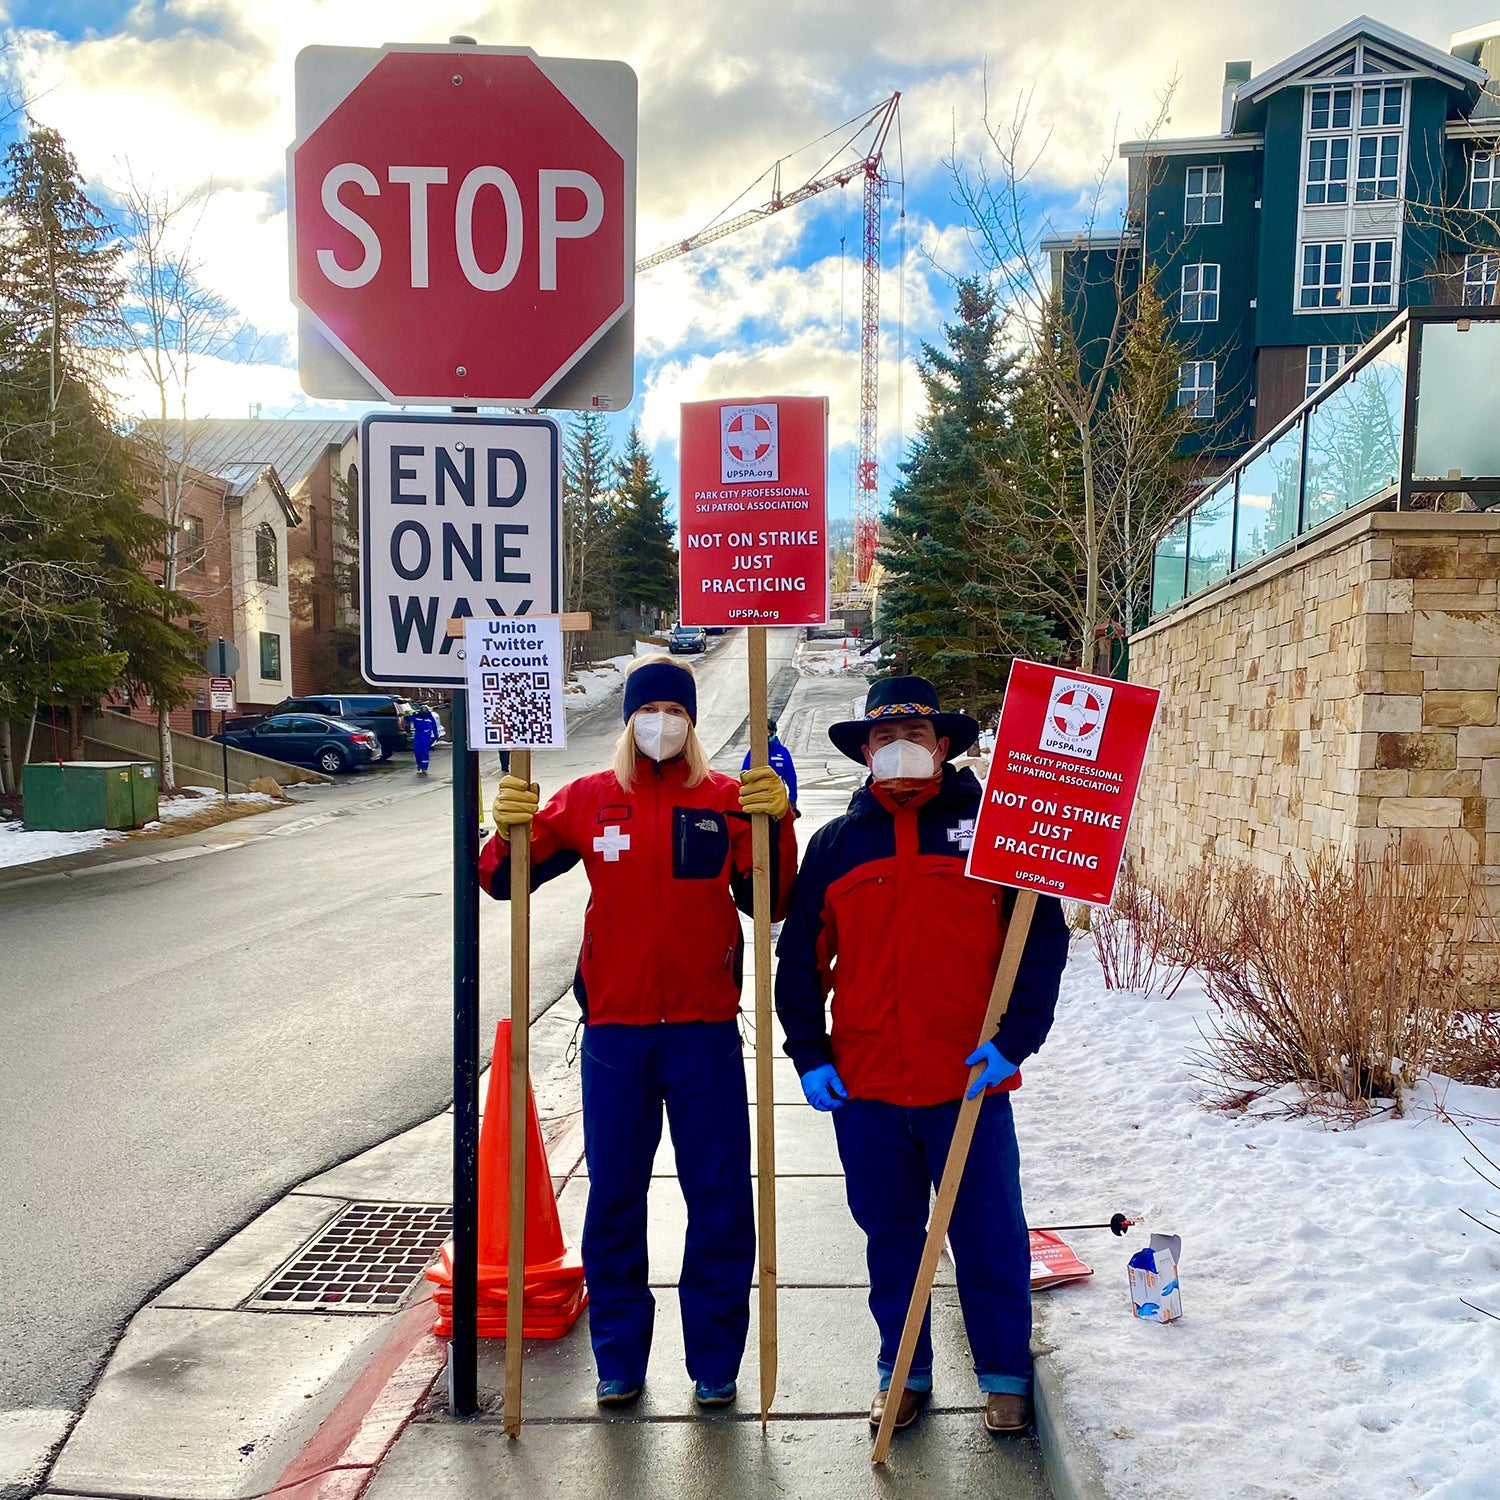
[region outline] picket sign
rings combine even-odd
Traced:
[[[1156,689],[1017,659],[1012,665],[966,874],[1018,891],[976,1047],[993,1037],[1008,1008],[1039,893],[1105,906],[1112,900],[1160,695]],[[885,1462],[984,1095],[962,1102],[930,1221],[872,1457],[877,1465]],[[965,1093],[982,1073],[982,1063],[971,1068]]]
[[[526,1150],[529,1096],[530,906],[531,849],[529,824],[516,826],[510,836],[510,1077],[508,1247],[503,1427],[509,1438],[519,1437],[522,1417],[523,1330],[525,1271],[526,1183]],[[510,774],[529,784],[531,780],[531,749],[510,749]],[[565,633],[587,631],[593,626],[590,612],[569,612],[557,616]],[[464,639],[471,621],[465,618],[448,619],[445,631],[450,638]]]

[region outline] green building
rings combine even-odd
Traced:
[[[1204,137],[1127,142],[1121,148],[1129,173],[1128,209],[1121,234],[1053,237],[1043,243],[1083,343],[1112,325],[1117,285],[1131,285],[1146,270],[1173,315],[1184,356],[1179,371],[1179,402],[1192,404],[1202,426],[1194,449],[1215,473],[1280,424],[1405,307],[1495,303],[1500,262],[1500,22],[1458,35],[1447,51],[1361,16],[1258,74],[1247,61],[1225,65],[1221,134]]]

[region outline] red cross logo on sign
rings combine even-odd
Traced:
[[[1093,762],[1098,755],[1113,689],[1101,684],[1058,676],[1053,682],[1040,740],[1040,750]]]
[[[771,426],[758,412],[742,413],[733,419],[728,430],[727,444],[732,454],[742,463],[749,463],[762,458],[770,451]]]
[[[721,409],[721,479],[722,483],[775,482],[779,479],[779,432],[778,409],[775,402],[751,405],[727,405]]]
[[[1092,692],[1083,688],[1071,688],[1059,697],[1053,709],[1053,722],[1061,733],[1077,738],[1090,734],[1096,727],[1103,714],[1102,706]]]

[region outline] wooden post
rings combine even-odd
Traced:
[[[882,1465],[887,1458],[897,1416],[922,1323],[926,1315],[933,1282],[984,1095],[962,1100],[934,1207],[892,1375],[883,1416],[871,1460]],[[1008,1006],[1037,900],[1036,893],[1023,890],[1018,892],[977,1046],[993,1036]],[[967,1086],[971,1086],[982,1069],[978,1063],[971,1070]]]
[[[525,1272],[526,1172],[529,1084],[529,937],[531,856],[529,823],[513,827],[510,838],[510,912],[511,922],[510,987],[509,1212],[504,1402],[503,1407],[504,1429],[509,1439],[519,1438],[522,1416],[523,1325]],[[518,749],[511,754],[511,773],[529,784],[531,777],[531,751]],[[505,1060],[492,1057],[492,1067],[505,1066]]]
[[[771,977],[771,935],[772,913],[770,821],[763,813],[752,817],[753,896],[758,1174],[759,1333],[760,1416],[765,1431],[777,1381],[777,1273],[775,1199],[774,1024]],[[766,627],[747,627],[751,767],[769,765]]]

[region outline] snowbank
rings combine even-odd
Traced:
[[[100,847],[123,838],[123,834],[101,830],[72,832],[31,831],[24,829],[20,820],[0,820],[0,867],[16,866],[51,859]]]
[[[622,687],[625,670],[634,659],[634,655],[620,655],[589,667],[575,670],[569,679],[565,692],[565,707],[572,712],[587,711],[601,704]]]
[[[1028,1066],[1017,1107],[1030,1222],[1100,1221],[1119,1209],[1146,1221],[1122,1243],[1105,1233],[1067,1236],[1097,1272],[1093,1282],[1045,1294],[1039,1330],[1062,1368],[1068,1428],[1083,1434],[1101,1456],[1112,1495],[1155,1500],[1340,1500],[1404,1496],[1495,1500],[1500,1488],[1500,1325],[1463,1301],[1500,1313],[1500,1235],[1464,1217],[1463,1208],[1500,1229],[1500,1197],[1464,1163],[1475,1154],[1442,1112],[1457,1120],[1485,1153],[1500,1161],[1500,1092],[1426,1080],[1405,1119],[1381,1118],[1348,1131],[1311,1119],[1258,1118],[1206,1110],[1192,1076],[1210,1006],[1192,975],[1172,1000],[1106,990],[1087,939],[1075,943],[1053,1034]],[[1130,1313],[1124,1265],[1152,1231],[1182,1234],[1183,1321],[1165,1326],[1135,1321]]]
[[[159,822],[144,825],[148,829],[202,812],[223,801],[221,789],[199,786],[182,787],[177,795],[161,798],[159,802]],[[262,792],[231,793],[229,800],[233,804],[270,806],[276,804],[276,799]]]

